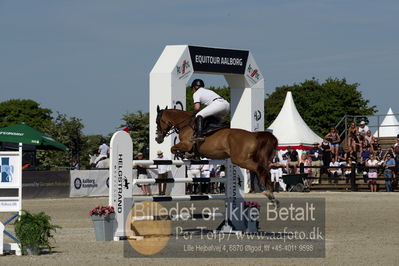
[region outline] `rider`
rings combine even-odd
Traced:
[[[97,164],[100,160],[105,159],[108,157],[110,149],[108,145],[107,145],[104,140],[101,146],[100,144],[98,151],[99,155],[95,160],[94,164]]]
[[[213,91],[204,88],[205,85],[202,79],[196,79],[192,82],[191,86],[194,92],[193,94],[194,106],[194,111],[196,114],[195,124],[196,132],[195,136],[196,140],[202,140],[202,132],[203,120],[205,117],[214,116],[220,120],[221,120],[226,116],[229,111],[230,105],[226,100]],[[199,112],[201,104],[205,105],[207,106],[200,111]]]

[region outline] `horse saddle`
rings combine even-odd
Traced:
[[[202,134],[205,136],[209,136],[216,132],[217,131],[224,128],[228,128],[230,127],[230,123],[227,121],[220,121],[220,119],[214,116],[210,116],[205,118],[204,117],[203,126]]]

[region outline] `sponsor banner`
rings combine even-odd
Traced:
[[[245,70],[245,78],[249,85],[252,87],[260,81],[264,79],[254,59],[251,54],[250,54],[248,58],[247,65],[246,63]],[[263,87],[263,83],[261,87],[262,89]]]
[[[70,197],[79,197],[102,196],[108,196],[109,190],[109,170],[74,170],[70,172]]]
[[[132,165],[133,157],[132,159],[133,144],[130,135],[124,131],[118,131],[112,136],[110,146],[110,161],[111,163],[109,171],[110,179],[109,204],[114,206],[116,214],[116,221],[125,221],[132,204],[129,200],[125,201],[123,199],[131,199],[132,189],[132,183],[133,179],[132,174]],[[115,237],[123,236],[125,231],[125,225],[122,223],[117,223],[116,228]]]
[[[22,205],[21,200],[22,202],[22,146],[20,146],[18,152],[9,152],[5,151],[0,153],[0,212],[8,212],[21,211]],[[18,190],[17,195],[11,196],[3,196],[7,193],[6,191],[13,188]],[[4,195],[2,192],[5,191]]]
[[[241,50],[236,50],[216,48],[193,46],[189,46],[189,48],[191,59],[193,65],[194,71],[199,72],[212,72],[216,73],[237,74],[244,74],[247,62],[249,51]]]
[[[175,67],[174,73],[176,80],[184,80],[185,82],[190,78],[194,71],[190,56],[188,49],[185,49],[185,50],[179,59]]]
[[[0,200],[0,208],[1,212],[10,212],[19,211],[20,209],[20,202],[17,200]]]
[[[21,179],[20,181],[21,174],[20,159],[16,153],[13,154],[9,153],[10,154],[4,153],[5,154],[0,156],[0,170],[1,174],[0,181],[0,186],[3,188],[9,187],[10,188],[18,188],[20,185]]]

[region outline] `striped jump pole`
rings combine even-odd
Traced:
[[[215,164],[226,164],[226,160],[199,160],[195,161],[189,160],[134,160],[133,162],[133,166],[142,165],[175,165],[179,166],[186,165],[196,165]]]
[[[177,178],[157,179],[134,179],[133,181],[133,185],[138,184],[150,184],[169,183],[180,183],[199,182],[205,182],[203,183],[212,182],[220,182],[225,183],[228,179],[224,177],[225,178]]]
[[[241,169],[227,160],[210,160],[193,161],[187,160],[141,160],[133,161],[132,156],[133,145],[129,133],[122,131],[118,131],[112,136],[110,146],[110,152],[109,195],[109,204],[115,207],[115,222],[114,240],[119,240],[127,236],[127,229],[125,226],[130,210],[134,207],[135,202],[149,201],[158,202],[220,200],[224,200],[226,209],[225,215],[226,219],[220,227],[221,231],[226,232],[230,232],[234,230],[245,230],[245,225],[243,220],[230,215],[238,209],[241,210],[244,202],[242,188],[244,184],[244,179],[241,174]],[[194,165],[197,164],[226,164],[226,178],[180,178],[158,179],[133,179],[132,165]],[[210,195],[192,196],[188,195],[178,196],[161,196],[163,197],[147,196],[133,197],[133,184],[140,184],[177,183],[187,183],[190,182],[225,182],[225,195]]]
[[[143,221],[162,220],[178,220],[199,219],[209,219],[219,217],[225,217],[226,213],[212,213],[194,214],[185,213],[181,214],[175,215],[153,216],[134,216],[132,217],[132,221]]]
[[[134,202],[150,201],[157,202],[178,201],[195,201],[216,200],[226,200],[226,196],[224,195],[184,195],[180,196],[144,196],[134,197]]]

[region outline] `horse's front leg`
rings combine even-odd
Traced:
[[[275,197],[273,192],[274,188],[271,181],[270,176],[270,172],[268,169],[265,174],[265,178],[263,180],[260,185],[263,194],[273,203],[274,203],[277,208],[279,207],[279,200],[275,198]]]
[[[176,154],[178,152],[184,153],[186,152],[190,152],[192,150],[193,146],[193,144],[191,142],[187,141],[183,141],[171,147],[171,152],[172,154]]]

